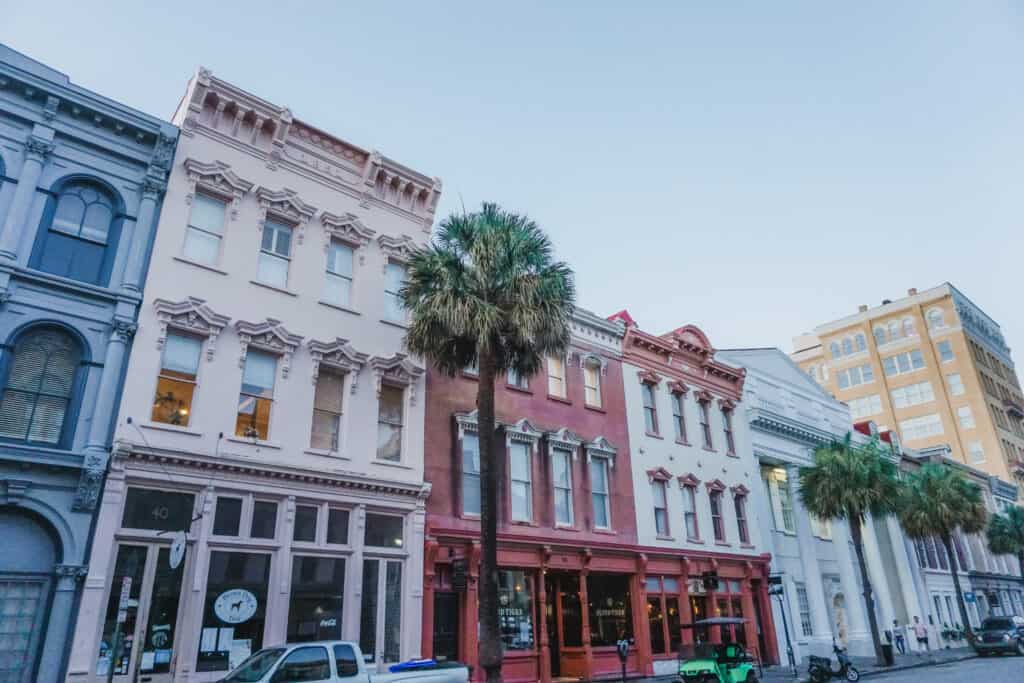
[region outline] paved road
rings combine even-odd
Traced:
[[[1024,657],[999,657],[998,658],[974,659],[962,662],[908,670],[862,679],[867,683],[876,681],[887,683],[1007,683],[1024,681]]]

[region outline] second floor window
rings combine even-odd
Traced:
[[[687,437],[684,407],[684,394],[677,392],[671,393],[671,400],[673,412],[673,422],[676,440],[682,442],[687,442]]]
[[[511,498],[511,520],[516,521],[532,521],[532,470],[531,447],[528,443],[512,442],[510,450]]]
[[[710,491],[709,498],[712,522],[714,537],[717,542],[725,542],[725,532],[722,508],[722,491]]]
[[[169,332],[164,344],[160,369],[151,417],[151,421],[180,426],[188,426],[195,390],[202,344],[201,340],[195,337],[175,332]]]
[[[321,365],[316,383],[310,443],[310,448],[335,452],[339,450],[343,401],[344,373]]]
[[[325,300],[330,303],[342,306],[350,306],[353,277],[353,249],[347,245],[334,241],[330,246],[327,257],[325,292]]]
[[[377,458],[385,461],[400,462],[401,456],[404,404],[404,392],[402,388],[383,384],[381,388],[379,403],[378,428]]]
[[[601,388],[601,365],[599,361],[595,359],[587,359],[584,364],[584,376],[585,404],[594,407],[601,407],[602,403]]]
[[[197,192],[193,198],[182,255],[189,260],[208,265],[214,265],[219,261],[226,214],[226,203],[205,194]]]
[[[937,345],[941,362],[948,362],[954,360],[954,354],[950,340],[942,340]]]
[[[560,398],[567,398],[566,384],[565,379],[565,361],[563,357],[547,357],[548,385],[548,391],[549,395]]]
[[[696,486],[688,485],[682,488],[683,499],[684,519],[686,533],[689,540],[700,540],[696,503]]]
[[[726,451],[728,455],[736,455],[732,421],[732,409],[723,409],[722,412],[724,437],[725,435]]]
[[[117,212],[114,196],[100,185],[86,180],[77,180],[65,184],[48,207],[36,244],[31,260],[31,266],[56,275],[103,286],[108,282],[116,248],[120,222],[115,216]]]
[[[572,525],[574,520],[573,508],[572,485],[571,455],[568,451],[556,448],[552,452],[551,456],[554,499],[555,523],[561,525]]]
[[[518,389],[527,390],[529,386],[528,378],[524,375],[523,375],[514,368],[510,368],[507,373],[507,384]]]
[[[705,399],[698,402],[700,413],[700,423],[703,439],[703,444],[704,448],[713,449],[713,444],[710,421],[709,402]]]
[[[592,457],[589,468],[593,514],[593,524],[595,528],[610,528],[610,510],[608,473],[609,467],[608,459],[603,457]]]
[[[664,481],[656,480],[651,483],[654,517],[656,534],[660,537],[669,537],[668,511],[667,506],[666,486]]]
[[[257,278],[260,282],[281,288],[287,288],[291,255],[291,247],[292,229],[288,226],[268,219],[264,225],[257,271]]]
[[[746,512],[746,496],[741,494],[734,495],[734,502],[739,539],[742,544],[750,544],[749,531]]]
[[[480,470],[480,463],[479,444],[477,435],[473,433],[465,433],[461,439],[462,461],[461,475],[462,491],[462,508],[463,514],[479,515],[481,511]]]
[[[20,337],[15,345],[0,403],[0,438],[57,446],[61,442],[70,405],[80,358],[79,347],[70,335],[58,329],[45,328],[31,330]]]
[[[653,434],[658,434],[658,423],[657,416],[656,399],[654,386],[649,383],[645,382],[641,384],[641,388],[646,432]]]
[[[251,349],[247,352],[238,404],[235,434],[240,437],[255,439],[267,439],[269,432],[269,424],[274,393],[277,359],[273,354]]]
[[[399,295],[400,289],[406,278],[406,270],[403,265],[396,263],[388,263],[385,270],[385,319],[394,322],[404,322],[406,318],[405,311]]]

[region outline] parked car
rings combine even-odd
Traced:
[[[1001,653],[1005,652],[1024,656],[1024,617],[1016,616],[1000,616],[998,617],[989,617],[984,620],[976,634],[975,649],[981,657],[992,653]]]
[[[468,683],[469,669],[460,663],[438,663],[431,660],[419,660],[391,666],[388,672],[368,671],[363,655],[357,643],[342,641],[319,641],[267,647],[254,653],[222,679],[220,683],[292,683],[298,681],[323,681],[331,683]]]

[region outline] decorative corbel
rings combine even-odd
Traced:
[[[356,351],[348,341],[339,337],[332,342],[322,342],[315,340],[310,340],[307,344],[313,361],[312,376],[313,384],[317,382],[321,363],[342,370],[348,376],[350,394],[356,394],[359,373],[370,356]]]

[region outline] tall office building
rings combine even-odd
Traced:
[[[874,307],[861,306],[855,314],[827,322],[794,339],[793,358],[801,368],[839,399],[848,403],[854,421],[873,419],[881,430],[894,429],[911,448],[947,450],[949,457],[1005,479],[1024,477],[1024,400],[1009,349],[997,323],[950,283],[925,290],[909,289],[906,297]]]

